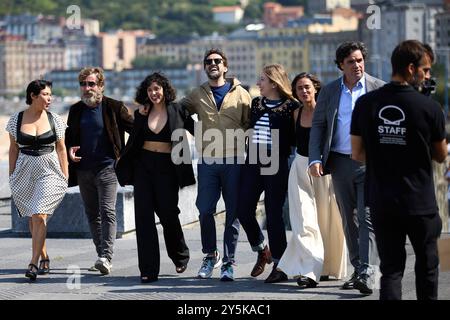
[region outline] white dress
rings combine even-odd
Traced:
[[[17,208],[20,216],[25,217],[30,217],[35,214],[44,214],[51,215],[63,199],[68,187],[68,183],[62,171],[56,151],[56,147],[52,152],[43,155],[35,156],[29,155],[19,152],[14,171],[9,178],[9,182],[13,201]],[[60,117],[56,113],[51,113],[54,123],[56,135],[56,140],[64,139],[66,125]],[[6,129],[17,141],[17,124],[20,113],[15,113],[9,120]],[[19,148],[26,146],[19,144]],[[55,148],[55,143],[50,144]]]
[[[347,254],[341,218],[335,198],[330,175],[317,178],[309,176],[308,167],[308,158],[297,154],[290,169],[288,189],[289,210],[292,232],[292,236],[282,257],[277,267],[291,277],[302,275],[319,282],[321,275],[329,275],[341,280],[347,273]]]

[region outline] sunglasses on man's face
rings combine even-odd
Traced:
[[[214,58],[216,59],[205,59],[205,63],[206,65],[210,65],[213,64],[214,61],[214,64],[218,65],[223,62],[223,59],[219,58]]]
[[[96,82],[90,81],[80,81],[79,83],[81,87],[85,87],[87,86],[92,87],[96,86]]]

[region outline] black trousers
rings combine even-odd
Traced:
[[[371,208],[371,212],[380,260],[380,269],[382,274],[380,284],[380,300],[400,300],[402,297],[402,288],[401,283],[404,273],[406,258],[406,252],[405,248],[406,236],[409,238],[415,254],[416,259],[415,266],[415,278],[417,300],[436,300],[438,292],[438,270],[439,260],[437,246],[437,240],[441,232],[442,226],[442,222],[438,213],[430,215],[415,216],[402,214],[400,210],[391,210]]]
[[[261,175],[261,164],[244,164],[241,171],[239,204],[237,212],[239,220],[247,235],[248,240],[253,250],[257,248],[261,249],[264,240],[264,236],[256,218],[256,209],[258,201],[262,192],[265,191],[264,201],[270,250],[273,258],[277,261],[282,257],[287,245],[285,226],[283,219],[283,206],[286,196],[288,184],[288,164],[287,159],[281,158],[279,164],[279,169],[274,175]]]
[[[176,266],[188,265],[189,257],[189,250],[186,244],[179,218],[180,211],[178,207],[178,191],[179,189],[174,165],[171,160],[170,154],[153,152],[143,149],[135,161],[134,180],[134,195],[136,231],[139,266],[141,276],[158,276],[160,267],[160,252],[159,247],[158,234],[155,222],[155,212],[158,216],[162,227],[168,255]]]

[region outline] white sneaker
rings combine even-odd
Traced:
[[[94,264],[87,270],[91,272],[95,272],[100,271],[95,267],[97,266],[95,266],[97,262],[100,258],[101,257],[97,257],[97,259],[94,263]]]
[[[99,270],[103,275],[106,275],[110,273],[111,272],[112,264],[107,258],[103,257],[100,257],[95,263],[95,268]]]
[[[221,272],[220,281],[234,281],[234,275],[233,268],[233,264],[229,262],[226,263],[221,266]]]
[[[216,251],[214,256],[208,256],[208,255],[204,257],[201,267],[198,273],[198,277],[201,278],[205,279],[207,278],[211,278],[214,269],[220,267],[222,263],[219,252],[217,251]]]

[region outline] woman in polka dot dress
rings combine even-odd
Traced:
[[[32,257],[25,276],[32,280],[36,280],[37,274],[47,274],[49,270],[49,259],[46,248],[46,227],[47,219],[61,202],[67,189],[68,167],[67,155],[64,140],[66,125],[59,116],[48,111],[51,100],[51,82],[43,80],[34,80],[28,85],[26,95],[26,102],[29,106],[25,111],[18,112],[11,116],[6,129],[10,135],[9,162],[9,181],[13,200],[21,217],[29,217],[29,224],[32,237]],[[36,266],[40,257],[39,268]]]

